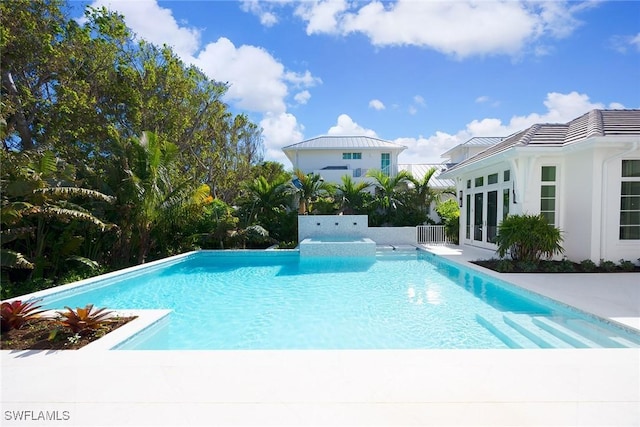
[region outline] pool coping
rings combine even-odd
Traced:
[[[3,426],[37,425],[18,420],[12,414],[35,414],[44,412],[68,417],[68,422],[59,421],[56,425],[110,426],[129,425],[425,425],[439,426],[462,425],[508,426],[519,425],[625,426],[640,425],[640,349],[511,349],[507,350],[403,350],[169,351],[38,351],[17,357],[8,350],[0,351]],[[596,295],[603,288],[584,283],[580,290],[588,290],[587,296]],[[578,294],[561,295],[569,302]]]

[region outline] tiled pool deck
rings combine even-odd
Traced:
[[[2,426],[55,425],[93,426],[98,425],[380,425],[595,426],[640,426],[640,349],[556,349],[552,350],[254,351],[108,351],[24,352],[1,351]],[[603,317],[635,327],[640,326],[640,278],[638,274],[549,275],[509,274],[500,277],[518,285]],[[491,251],[438,247],[432,251],[462,262],[491,256]],[[42,417],[52,417],[52,421],[42,421]],[[20,416],[30,420],[15,420]]]

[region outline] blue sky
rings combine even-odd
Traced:
[[[594,108],[640,108],[640,1],[403,1],[216,1],[98,0],[90,4],[119,11],[136,36],[157,44],[169,44],[186,63],[195,64],[213,79],[231,84],[225,100],[235,113],[245,113],[263,128],[265,159],[279,161],[291,168],[280,147],[325,134],[370,135],[408,146],[400,158],[400,163],[440,163],[440,154],[474,136],[505,136],[538,122],[566,122]]]

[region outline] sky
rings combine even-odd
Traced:
[[[399,163],[441,163],[443,152],[476,136],[507,136],[537,123],[565,123],[594,108],[640,108],[640,0],[617,1],[432,1],[428,0],[366,1],[329,0],[325,1],[96,0],[90,5],[118,11],[137,37],[159,45],[168,44],[186,64],[193,64],[215,81],[227,82],[229,87],[224,99],[234,114],[243,113],[262,128],[266,159],[292,166],[280,148],[322,135],[367,135],[398,143],[408,147],[399,157]]]

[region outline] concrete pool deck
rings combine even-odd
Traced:
[[[553,349],[549,350],[454,350],[256,351],[95,351],[35,352],[2,351],[1,378],[2,425],[74,425],[78,426],[163,425],[430,425],[542,426],[640,426],[640,349]],[[605,318],[631,326],[640,325],[640,282],[638,274],[553,275],[508,274],[500,278]],[[459,262],[490,257],[492,252],[470,248],[434,247],[428,249]]]

